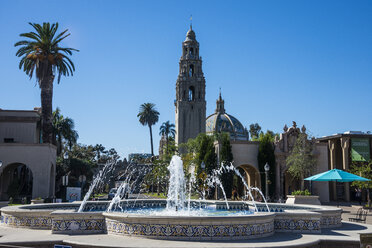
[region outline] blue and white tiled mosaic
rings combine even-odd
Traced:
[[[127,223],[121,223],[114,220],[106,220],[107,230],[109,234],[145,236],[155,238],[162,238],[167,237],[173,239],[222,239],[226,238],[233,239],[245,239],[268,236],[274,233],[274,227],[273,223],[265,223],[226,225],[191,225],[187,224],[183,225],[177,224],[149,224]]]

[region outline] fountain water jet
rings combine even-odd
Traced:
[[[166,209],[175,211],[182,210],[184,207],[186,199],[185,179],[184,174],[183,167],[183,163],[180,157],[176,155],[174,155],[171,160],[170,164],[168,168],[170,174],[169,181],[169,185],[167,201]]]
[[[115,159],[114,161],[109,161],[104,165],[103,169],[98,172],[95,176],[92,183],[91,184],[88,191],[85,195],[83,200],[78,210],[78,212],[82,212],[85,206],[87,201],[95,188],[100,185],[103,181],[108,172],[112,172],[111,171],[116,163]]]

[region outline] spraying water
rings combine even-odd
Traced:
[[[80,206],[78,210],[78,212],[82,212],[85,206],[87,201],[95,188],[100,185],[103,181],[108,172],[110,172],[113,168],[116,163],[116,161],[108,161],[103,168],[103,169],[98,172],[94,177],[93,181],[90,186],[88,191],[85,195],[83,201]]]
[[[183,170],[183,163],[180,157],[176,155],[175,154],[172,158],[172,159],[168,168],[170,174],[169,181],[169,185],[166,210],[173,210],[175,211],[182,210],[184,207],[186,200],[184,171]]]
[[[214,184],[218,184],[216,185],[219,186],[223,194],[227,209],[229,209],[229,205],[227,199],[222,183],[219,178],[218,175],[213,175],[207,179],[207,183],[210,187],[214,187]],[[217,186],[216,189],[217,191]]]
[[[230,170],[234,171],[236,175],[240,177],[244,185],[248,192],[248,194],[252,200],[254,207],[256,212],[258,212],[258,209],[254,200],[253,196],[251,192],[251,189],[247,184],[244,178],[241,174],[238,169],[235,168],[233,164],[232,164],[229,166],[224,167],[228,170]]]
[[[267,203],[266,199],[263,194],[261,190],[260,189],[256,187],[253,187],[250,189],[255,190],[258,192],[259,192],[259,193],[264,201],[267,208],[268,212],[270,212],[270,209]]]
[[[191,192],[192,186],[195,181],[195,168],[192,164],[190,174],[189,186],[188,199],[188,212],[190,212],[191,198]]]

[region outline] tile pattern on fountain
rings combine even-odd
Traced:
[[[322,228],[325,228],[338,227],[342,225],[342,220],[340,215],[338,214],[333,214],[335,215],[327,216],[322,216],[321,219],[320,224]]]
[[[275,219],[274,221],[274,225],[275,231],[282,232],[291,232],[310,233],[319,233],[321,232],[320,221],[319,219]]]
[[[112,220],[106,220],[108,234],[146,236],[154,238],[158,237],[161,238],[167,237],[171,239],[184,238],[199,240],[197,239],[221,239],[225,238],[232,239],[244,239],[268,236],[274,233],[274,227],[273,223],[236,224],[232,225],[206,225],[160,224],[149,224],[127,223],[122,223]]]
[[[92,232],[97,233],[101,232],[102,233],[106,230],[104,218],[100,218],[98,219],[54,219],[52,225],[52,232],[55,233],[66,233],[76,231],[80,231],[86,233]]]
[[[2,213],[0,220],[1,225],[5,225],[7,226],[14,227],[38,229],[50,229],[52,225],[52,218],[50,217],[36,216],[23,216],[21,217],[9,215]]]

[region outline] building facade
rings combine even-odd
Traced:
[[[175,118],[175,123],[176,135],[175,140],[177,145],[187,142],[189,138],[195,138],[200,133],[204,133],[205,131],[206,110],[205,91],[205,80],[202,69],[202,60],[199,54],[199,43],[197,42],[195,33],[190,25],[190,30],[187,32],[186,39],[182,44],[182,55],[179,64],[179,75],[176,83]]]
[[[248,186],[262,188],[261,176],[266,172],[259,170],[258,159],[259,145],[259,141],[250,141],[247,129],[242,125],[238,119],[233,116],[226,113],[224,103],[225,103],[220,94],[216,104],[216,108],[215,112],[206,118],[206,111],[205,90],[206,84],[202,69],[202,61],[199,55],[199,44],[196,40],[195,32],[190,28],[182,45],[182,54],[179,65],[179,73],[176,85],[176,116],[175,120],[176,132],[176,145],[186,143],[190,138],[194,138],[200,133],[205,133],[212,135],[216,132],[226,132],[230,134],[230,141],[234,160],[233,164],[240,172],[246,181]],[[275,170],[276,177],[275,182],[276,189],[275,196],[276,199],[285,199],[286,195],[299,188],[299,182],[292,179],[287,170],[286,160],[290,153],[299,134],[307,132],[304,126],[300,129],[293,121],[293,126],[289,128],[285,126],[279,138],[275,139],[275,153],[276,165],[270,165],[271,170]],[[315,174],[326,171],[328,167],[328,145],[312,138],[311,140],[307,140],[312,144],[315,158],[317,162]],[[314,182],[312,186],[313,193],[319,195],[322,202],[329,202],[328,182]],[[243,184],[236,185],[236,179],[233,185],[238,187],[239,195],[247,194]],[[221,145],[216,140],[215,144],[217,156],[219,154]],[[159,142],[164,144],[164,138]]]
[[[300,189],[300,181],[293,178],[288,172],[288,166],[286,162],[287,157],[289,156],[293,148],[298,137],[301,133],[307,136],[304,124],[300,130],[295,121],[292,126],[288,128],[286,124],[284,127],[282,132],[279,137],[276,137],[274,145],[275,145],[275,174],[276,178],[275,183],[276,187],[276,199],[285,199],[287,194],[291,194],[292,191]],[[306,139],[313,147],[313,155],[316,160],[316,167],[314,174],[320,173],[326,171],[328,167],[328,154],[327,145],[318,142],[314,139]],[[321,202],[329,202],[328,182],[312,182],[312,188],[313,194],[318,195]]]
[[[336,134],[319,138],[316,141],[328,147],[328,156],[329,160],[327,166],[327,170],[335,169],[339,169],[347,171],[353,163],[357,164],[363,162],[368,162],[371,160],[372,146],[372,134],[358,131],[348,131],[348,132]],[[350,183],[343,183],[329,182],[330,199],[335,201],[341,200],[348,201],[355,200],[354,196],[355,192],[350,187]]]
[[[0,200],[7,200],[12,196],[32,198],[42,197],[43,198],[54,197],[55,191],[56,159],[56,147],[51,144],[41,144],[41,108],[36,108],[29,111],[19,110],[0,110]]]

